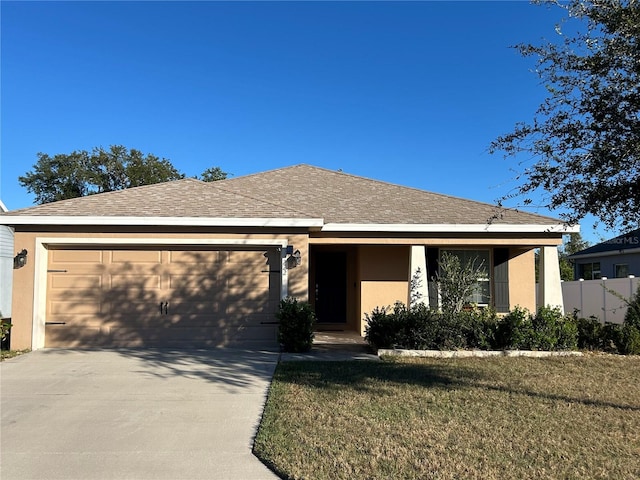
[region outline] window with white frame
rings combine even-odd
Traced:
[[[490,291],[491,291],[489,274],[490,268],[490,250],[460,249],[441,249],[440,254],[446,252],[459,258],[463,267],[471,263],[475,267],[482,267],[485,274],[478,282],[474,291],[467,299],[469,303],[481,306],[486,306],[490,304],[491,298]]]

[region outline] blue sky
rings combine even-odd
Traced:
[[[1,2],[1,145],[0,196],[10,210],[33,205],[33,198],[16,180],[33,167],[38,152],[54,154],[117,144],[166,158],[190,177],[216,165],[236,176],[302,163],[306,163],[404,185],[491,203],[515,187],[516,161],[486,153],[492,139],[511,130],[517,121],[529,121],[546,93],[533,72],[534,60],[522,58],[511,46],[521,42],[535,42],[558,38],[554,28],[563,12],[523,2]],[[598,242],[589,222],[583,222],[583,237]]]

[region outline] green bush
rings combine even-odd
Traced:
[[[0,340],[5,340],[5,339],[9,333],[12,326],[13,325],[9,322],[4,320],[0,320]]]
[[[284,350],[288,352],[305,352],[310,350],[312,346],[314,337],[315,314],[309,303],[303,302],[299,302],[294,298],[288,297],[280,301],[279,309],[275,316],[279,322],[278,339]]]
[[[625,315],[624,322],[625,325],[629,325],[635,327],[636,329],[640,329],[640,286],[635,294],[628,303],[628,307]]]
[[[591,316],[588,318],[577,318],[577,331],[578,329],[577,344],[578,348],[588,350],[604,350],[605,341],[604,332],[604,326],[597,317]]]
[[[525,349],[530,348],[533,331],[530,314],[526,309],[520,307],[516,307],[499,322],[496,329],[496,340],[495,344],[498,349]]]
[[[377,307],[369,314],[365,314],[367,324],[365,328],[365,339],[374,349],[388,349],[393,347],[398,335],[398,332],[400,327],[394,315],[389,315],[387,307]]]
[[[366,316],[367,324],[365,331],[365,339],[374,349],[389,348],[420,349],[450,349],[473,348],[488,349],[493,347],[497,318],[495,312],[490,309],[475,309],[458,313],[439,313],[421,304],[408,308],[403,304],[399,302],[394,305],[393,309],[378,307]]]
[[[396,303],[392,310],[388,308],[376,308],[367,316],[366,340],[374,348],[396,348],[429,350],[452,349],[523,349],[546,350],[568,350],[577,348],[578,344],[579,324],[576,316],[564,316],[558,308],[540,308],[534,317],[525,309],[517,307],[502,319],[498,318],[494,310],[476,308],[456,313],[451,312],[439,313],[429,309],[422,304],[408,309],[403,303]]]
[[[640,355],[640,330],[635,326],[631,324],[624,324],[622,328],[621,341],[618,347],[619,353],[626,355]]]

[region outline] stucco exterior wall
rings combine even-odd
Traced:
[[[111,232],[106,233],[87,231],[72,232],[32,231],[15,231],[14,248],[18,251],[25,249],[29,252],[27,266],[13,271],[12,322],[11,347],[15,349],[32,348],[34,317],[38,317],[35,321],[44,324],[43,288],[46,292],[47,264],[46,258],[36,258],[48,255],[46,245],[41,244],[43,238],[53,238],[58,242],[63,241],[71,247],[81,241],[93,241],[96,248],[106,248],[115,240],[120,245],[126,245],[128,240],[140,242],[152,248],[157,248],[158,241],[171,246],[171,241],[181,245],[188,251],[190,241],[194,243],[209,242],[212,247],[216,247],[216,241],[227,242],[219,248],[232,248],[245,242],[259,242],[263,240],[284,240],[301,253],[301,265],[288,269],[288,295],[297,297],[301,301],[308,301],[308,282],[309,260],[308,235],[304,233],[290,233],[282,232],[276,233],[254,234],[243,232],[212,232],[196,233],[192,231],[186,231],[171,233],[161,233],[152,231],[127,233]]]
[[[365,314],[369,313],[376,307],[392,306],[395,302],[399,301],[406,304],[409,291],[410,246],[361,246],[358,250],[358,277],[360,288],[360,317],[361,321],[360,332],[363,336],[366,323]]]
[[[536,311],[535,278],[535,257],[534,250],[530,249],[511,248],[509,251],[509,260],[508,264],[509,274],[509,299],[510,309],[519,306],[532,311]]]

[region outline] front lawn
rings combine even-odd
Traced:
[[[440,479],[603,478],[640,478],[640,357],[589,355],[569,358],[398,359],[381,362],[291,362],[278,365],[255,443],[255,454],[285,478],[302,479]]]

